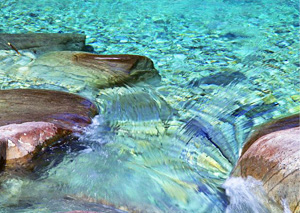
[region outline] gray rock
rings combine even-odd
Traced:
[[[7,44],[10,43],[18,50],[26,50],[31,51],[36,54],[40,54],[51,51],[58,51],[65,50],[76,51],[80,51],[84,48],[86,36],[81,34],[75,34],[45,33],[11,34],[2,33],[4,34],[0,34],[0,50],[10,50],[13,48]]]

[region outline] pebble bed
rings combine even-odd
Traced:
[[[208,94],[203,91],[207,88],[216,88],[224,86],[234,79],[243,84],[243,89],[250,92],[249,96],[260,98],[266,102],[278,104],[279,114],[299,111],[299,41],[298,37],[299,27],[297,2],[292,0],[284,2],[263,0],[259,1],[222,1],[218,0],[210,1],[204,1],[200,4],[192,0],[176,1],[170,6],[168,1],[149,1],[137,2],[128,0],[103,2],[90,0],[80,1],[50,1],[37,3],[29,0],[22,2],[11,0],[0,3],[1,10],[0,23],[0,33],[33,33],[42,32],[83,33],[87,35],[87,43],[93,46],[98,54],[136,54],[148,56],[153,60],[162,77],[162,86],[158,89],[172,106],[181,111],[177,103],[192,99],[197,100]],[[205,81],[210,77],[215,78],[214,82]]]
[[[210,1],[204,1],[200,4],[192,0],[176,1],[170,6],[168,0],[135,2],[127,0],[119,1],[57,1],[53,0],[39,3],[28,0],[24,2],[12,0],[1,2],[0,33],[33,33],[42,32],[83,33],[87,35],[87,43],[93,46],[98,54],[136,54],[148,56],[153,60],[162,77],[162,86],[158,89],[172,106],[182,112],[181,106],[177,104],[191,99],[198,100],[209,94],[203,92],[208,88],[217,89],[227,84],[234,79],[242,84],[241,88],[254,97],[259,98],[269,103],[276,103],[279,112],[275,113],[277,117],[283,113],[299,111],[299,40],[298,3],[292,0],[284,2],[263,0],[259,1],[222,1],[218,0]],[[215,82],[204,82],[210,77],[214,78]]]

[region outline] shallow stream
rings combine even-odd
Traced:
[[[24,0],[0,1],[0,33],[35,33],[39,32],[82,33],[87,34],[87,43],[93,46],[97,54],[133,54],[144,55],[152,59],[162,78],[160,84],[151,85],[143,83],[105,89],[93,92],[86,88],[79,90],[48,84],[38,85],[8,76],[3,71],[7,65],[5,60],[0,61],[0,79],[1,89],[20,88],[43,88],[67,91],[90,98],[98,105],[100,112],[83,134],[66,138],[58,144],[49,147],[33,159],[33,169],[10,169],[0,175],[0,212],[61,212],[75,210],[87,210],[103,212],[186,212],[279,212],[284,208],[269,203],[265,193],[259,189],[260,183],[250,178],[248,182],[237,179],[230,179],[224,184],[236,162],[245,141],[253,127],[281,116],[300,111],[299,104],[299,2],[291,0],[212,0],[208,1],[186,0],[146,0],[142,1],[128,0],[52,0],[46,1]]]

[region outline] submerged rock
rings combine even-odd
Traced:
[[[300,138],[299,115],[294,115],[268,124],[255,133],[245,145],[236,167],[233,172],[233,176],[239,176],[244,177],[251,176],[263,182],[263,186],[269,196],[273,199],[280,205],[287,204],[292,212],[296,212],[300,211],[300,181]]]
[[[77,95],[56,91],[43,90],[25,89],[18,89],[14,90],[0,90],[0,126],[17,123],[18,124],[26,122],[35,122],[40,121],[49,122],[55,124],[58,128],[73,132],[77,132],[90,123],[93,116],[97,114],[97,108],[92,102]]]
[[[195,87],[197,87],[202,84],[212,84],[220,86],[222,85],[225,86],[233,82],[239,82],[244,80],[247,79],[245,75],[242,73],[237,71],[235,72],[221,72],[199,79],[194,79],[188,83],[192,86]]]
[[[77,210],[73,210],[75,211],[64,212],[67,213],[98,213],[100,212],[90,211],[85,211]]]
[[[5,41],[0,43],[0,50],[9,50],[13,49],[6,43],[10,43],[19,50],[28,50],[34,53],[39,54],[51,51],[60,51],[65,50],[80,51],[84,49],[85,45],[85,40],[86,36],[81,34],[74,34],[66,33],[68,34],[52,33],[38,33],[16,34],[8,34],[4,33],[0,35],[0,41]]]
[[[153,62],[147,57],[135,55],[99,55],[81,52],[63,51],[53,52],[47,53],[38,58],[32,63],[27,66],[18,69],[10,70],[7,74],[17,78],[24,79],[36,82],[38,84],[52,84],[62,86],[66,88],[75,87],[79,87],[79,90],[87,87],[92,89],[99,88],[103,88],[135,82],[142,81],[146,81],[156,79],[160,79],[158,72],[154,67]]]
[[[35,150],[37,146],[40,146],[54,137],[58,135],[58,129],[54,124],[45,122],[27,122],[20,124],[12,124],[0,127],[0,142],[8,144],[6,151],[6,160],[10,160],[20,158],[25,156],[31,153]],[[1,149],[5,147],[1,147]]]

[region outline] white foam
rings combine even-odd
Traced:
[[[268,197],[266,192],[264,190],[262,182],[257,180],[250,176],[245,179],[238,177],[232,177],[226,180],[226,181],[223,185],[226,191],[226,195],[230,198],[230,203],[226,209],[226,213],[239,213],[243,212],[256,213],[266,213],[281,212],[283,211],[282,207],[278,206],[272,199]]]

